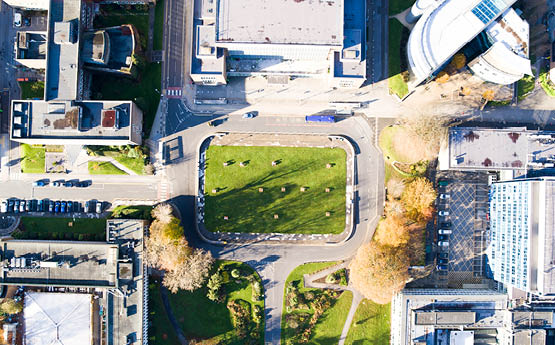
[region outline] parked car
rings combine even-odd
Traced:
[[[10,199],[9,201],[8,199],[8,212],[14,212],[14,202],[15,204],[14,200]]]
[[[24,22],[25,26],[31,26],[31,19],[28,17],[24,17]]]
[[[449,215],[449,211],[441,210],[443,211],[439,211],[438,213],[440,217],[441,216],[444,217]]]
[[[17,12],[14,14],[13,25],[16,27],[21,27],[22,21],[22,17],[21,13]]]
[[[20,200],[16,199],[14,202],[14,213],[19,213],[20,211]]]
[[[450,228],[452,226],[452,222],[448,221],[446,222],[441,222],[441,227],[444,228]]]
[[[449,235],[439,235],[438,238],[439,241],[447,241],[449,239],[448,236]]]
[[[71,181],[66,181],[64,185],[66,187],[74,187],[74,183]]]
[[[450,199],[450,194],[440,194],[440,199]]]
[[[86,213],[90,213],[91,209],[91,205],[90,201],[86,201],[85,204],[84,210]]]
[[[25,200],[21,200],[19,203],[19,212],[21,213],[25,212],[25,204],[26,204]]]
[[[54,209],[54,213],[59,213],[60,211],[60,205],[61,205],[60,201],[56,201],[55,204]]]
[[[66,201],[62,201],[61,204],[60,213],[65,213],[67,209],[67,205]]]
[[[446,271],[448,270],[448,266],[446,265],[437,265],[436,268],[438,271]]]
[[[55,203],[54,201],[50,201],[49,203],[48,210],[51,213],[53,213],[55,209]]]
[[[77,182],[76,182],[75,186],[78,187],[82,188],[87,187],[89,186],[89,182],[87,181],[79,181]]]
[[[447,241],[438,241],[438,246],[443,247],[447,247],[449,246],[449,242]]]
[[[8,209],[8,203],[6,201],[2,201],[0,207],[0,212],[3,213],[7,213]]]
[[[64,184],[64,180],[58,180],[60,181],[55,181],[53,182],[53,186],[58,187],[62,186]]]
[[[243,119],[251,119],[255,117],[256,116],[256,112],[247,112],[246,114],[245,112],[242,116]]]
[[[68,201],[67,204],[67,212],[73,212],[73,203],[72,201]]]
[[[103,206],[102,203],[103,202],[97,201],[96,206],[96,213],[100,214],[101,213],[102,213]]]
[[[46,185],[44,181],[41,180],[33,182],[33,187],[42,187]]]
[[[74,201],[73,204],[74,208],[73,209],[74,212],[80,212],[81,208],[81,205],[79,201]]]
[[[439,186],[445,186],[449,185],[450,182],[445,180],[441,180],[438,182]]]
[[[446,264],[444,265],[448,264],[448,259],[438,259],[438,263],[441,264]]]
[[[37,212],[43,212],[44,210],[44,201],[42,200],[38,200],[37,205]]]
[[[452,230],[448,229],[439,229],[438,232],[439,234],[444,235],[448,235],[452,233]]]
[[[25,210],[26,212],[30,212],[31,210],[31,201],[29,200],[28,199],[25,203]]]
[[[449,254],[446,252],[440,252],[442,253],[438,253],[438,258],[441,259],[448,259]]]

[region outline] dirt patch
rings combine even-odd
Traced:
[[[415,163],[419,161],[428,159],[431,157],[427,151],[427,145],[415,134],[411,131],[405,128],[399,128],[396,132],[392,139],[393,149],[399,154],[399,159],[403,159],[404,163]]]

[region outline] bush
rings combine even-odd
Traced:
[[[262,298],[262,287],[260,282],[258,281],[254,281],[252,284],[252,300],[255,301],[260,301]]]
[[[53,232],[51,237],[53,240],[57,240],[59,237],[59,233],[57,232]]]
[[[330,273],[332,274],[327,275],[325,281],[328,284],[335,284],[339,281],[337,281],[337,276],[336,278],[335,273]]]
[[[83,234],[79,234],[78,236],[78,240],[81,241],[85,240],[85,238]]]
[[[253,311],[253,318],[254,322],[258,324],[262,319],[263,312],[261,307],[259,305],[255,305]]]
[[[231,276],[236,279],[240,277],[241,275],[239,269],[236,268],[231,271]]]

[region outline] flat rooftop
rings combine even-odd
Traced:
[[[45,87],[45,94],[46,100],[74,100],[78,97],[79,71],[79,37],[81,10],[81,0],[50,0],[48,36],[47,66],[46,70]]]
[[[18,100],[12,102],[12,138],[79,138],[128,139],[131,135],[131,101],[58,101],[47,102],[39,100]],[[114,110],[114,113],[106,110]]]
[[[262,0],[258,1],[238,0],[218,0],[217,13],[217,42],[255,43],[326,45],[341,46],[343,39],[343,0],[319,0],[315,1],[301,0]]]
[[[89,286],[108,287],[116,285],[116,272],[118,252],[118,245],[97,242],[47,241],[34,241],[4,240],[0,242],[1,247],[0,252],[3,272],[0,281],[0,285],[79,286]]]
[[[449,168],[499,170],[507,169],[509,170],[516,169],[555,168],[555,132],[535,131],[524,128],[491,129],[485,128],[476,128],[456,127],[449,130]]]

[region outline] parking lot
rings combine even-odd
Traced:
[[[447,253],[448,261],[448,265],[437,265],[438,277],[452,287],[458,287],[462,284],[469,283],[481,283],[484,275],[485,241],[485,233],[487,228],[488,188],[487,173],[476,173],[454,172],[450,171],[438,174],[438,191],[439,195],[437,207],[439,215],[438,226],[437,241],[441,240],[449,244],[437,245],[437,253]],[[440,235],[438,230],[450,230],[448,235]]]

